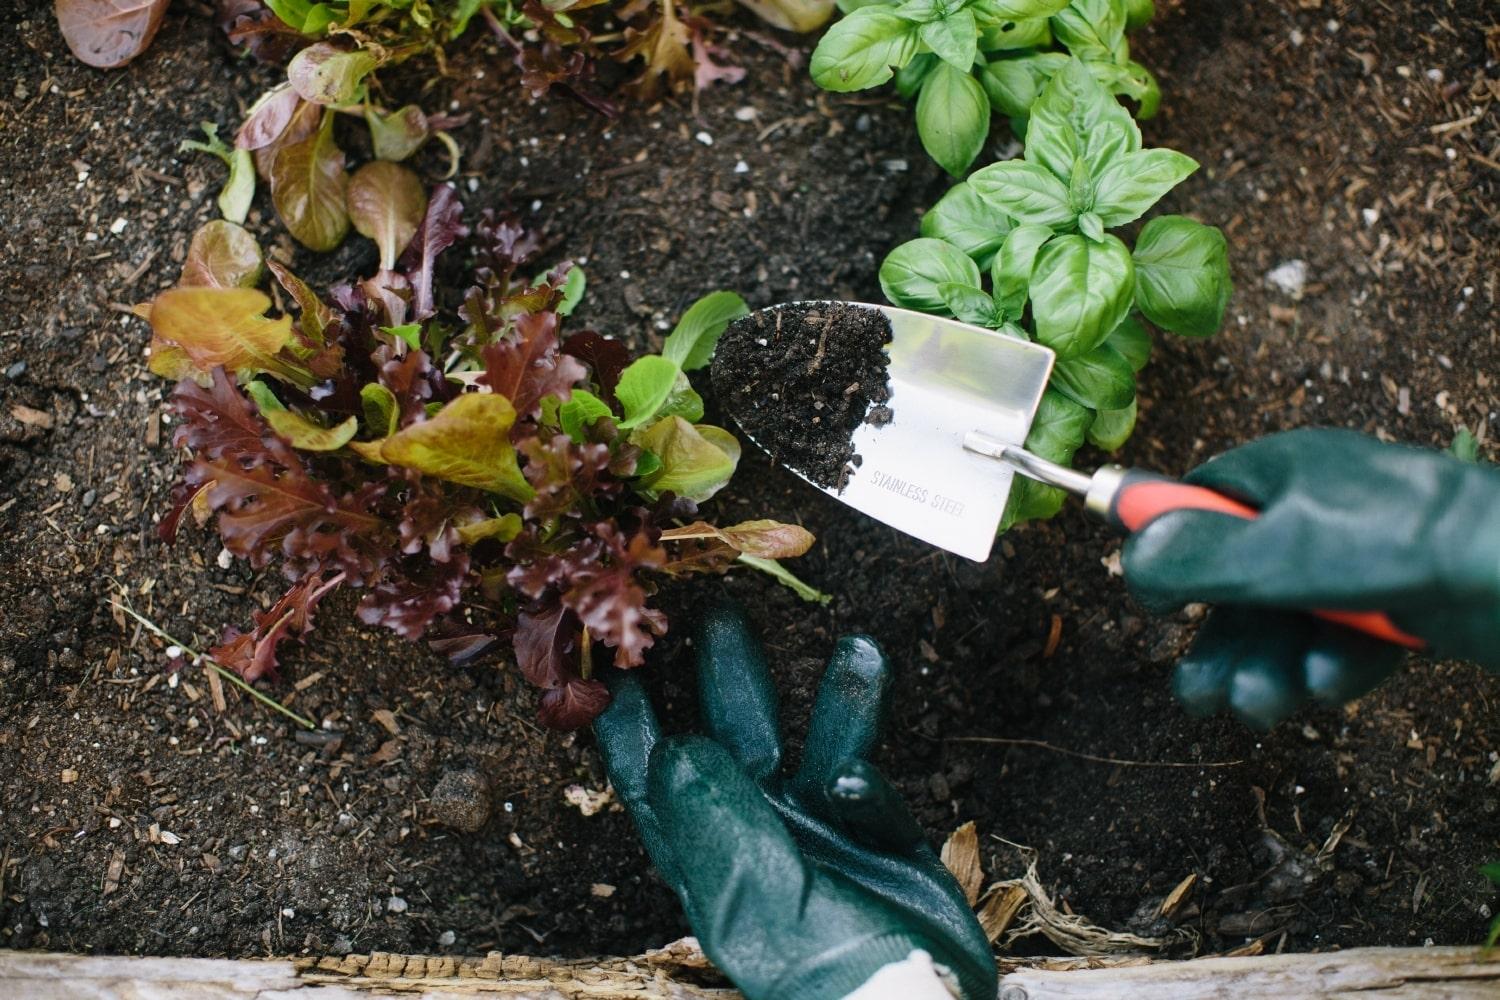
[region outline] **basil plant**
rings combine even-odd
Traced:
[[[1071,60],[1052,77],[1031,109],[1023,157],[986,166],[950,189],[922,218],[921,237],[895,248],[881,265],[880,279],[886,298],[897,305],[958,319],[1042,343],[1056,352],[1058,361],[1026,446],[1045,458],[1068,465],[1085,440],[1106,452],[1118,449],[1132,433],[1136,418],[1135,381],[1150,354],[1150,335],[1141,318],[1162,329],[1190,336],[1208,336],[1220,327],[1231,290],[1225,239],[1220,230],[1181,216],[1159,216],[1142,227],[1133,249],[1108,230],[1134,222],[1199,166],[1192,158],[1168,149],[1144,149],[1137,123],[1081,60]],[[1003,525],[1054,515],[1064,499],[1061,492],[1018,476]]]
[[[843,92],[867,89],[894,79],[902,97],[916,100],[917,129],[925,149],[951,176],[962,177],[987,142],[993,113],[1009,117],[1016,135],[1023,135],[1030,107],[1047,81],[1072,59],[1078,59],[1104,88],[1136,100],[1140,119],[1153,117],[1161,95],[1152,74],[1131,58],[1125,30],[1147,23],[1155,11],[1150,0],[837,0],[846,15],[827,32],[812,55],[811,74],[824,89]]]

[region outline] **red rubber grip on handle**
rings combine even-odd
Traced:
[[[1111,504],[1110,517],[1131,532],[1138,531],[1160,516],[1174,510],[1190,509],[1216,512],[1251,520],[1260,516],[1255,508],[1209,489],[1133,472],[1128,474]],[[1426,642],[1400,629],[1386,614],[1376,611],[1311,610],[1317,617],[1364,633],[1378,639],[1413,649],[1425,648]]]

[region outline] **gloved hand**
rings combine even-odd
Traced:
[[[1491,670],[1500,669],[1500,471],[1435,452],[1390,444],[1344,430],[1308,429],[1274,435],[1216,457],[1185,478],[1257,506],[1262,514],[1254,522],[1201,511],[1176,511],[1154,520],[1125,543],[1124,574],[1134,595],[1153,611],[1171,611],[1196,600],[1218,604],[1174,673],[1173,690],[1191,711],[1204,715],[1227,707],[1252,724],[1266,729],[1310,699],[1333,705],[1365,694],[1401,664],[1404,649],[1287,609],[1381,610],[1400,628],[1425,641],[1436,656],[1477,660]]]
[[[783,776],[775,692],[762,651],[739,610],[726,606],[714,609],[700,625],[696,644],[702,712],[709,735],[663,737],[640,683],[627,674],[614,680],[612,703],[594,724],[611,782],[631,813],[652,861],[677,893],[705,952],[751,1000],[833,1000],[855,990],[879,969],[921,948],[953,973],[967,1000],[994,1000],[998,977],[989,944],[956,882],[934,852],[896,792],[864,758],[874,741],[890,683],[889,663],[873,639],[859,635],[840,639],[818,692],[801,765],[791,777]]]

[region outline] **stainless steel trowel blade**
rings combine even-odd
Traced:
[[[881,312],[891,321],[892,339],[888,346],[891,422],[880,427],[861,423],[851,441],[861,460],[843,488],[817,487],[852,507],[914,537],[978,562],[988,559],[1016,472],[1007,463],[964,449],[964,436],[974,430],[1006,443],[1024,444],[1055,360],[1051,349],[980,327],[899,308],[850,303]]]

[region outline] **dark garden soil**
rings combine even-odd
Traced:
[[[71,60],[42,2],[8,8],[0,35],[0,527],[8,556],[0,581],[0,947],[235,956],[330,951],[632,953],[685,931],[620,811],[592,811],[605,777],[590,738],[535,727],[535,694],[496,658],[463,668],[354,623],[348,602],[325,605],[317,632],[268,691],[323,724],[313,739],[230,688],[222,713],[202,671],[168,678],[162,646],[108,606],[116,592],[176,635],[201,642],[275,599],[281,578],[218,562],[219,544],[198,532],[164,549],[151,532],[177,465],[161,415],[164,385],[144,370],[145,328],[122,310],[174,281],[192,231],[213,215],[220,165],[172,152],[200,119],[231,128],[273,74],[231,59],[197,2],[175,3],[151,52],[125,71],[100,74]],[[820,539],[795,569],[835,598],[812,606],[757,574],[663,594],[675,624],[647,673],[667,718],[695,723],[686,625],[695,606],[727,590],[746,603],[772,651],[795,743],[825,656],[840,633],[864,629],[882,640],[902,672],[879,759],[936,840],[976,819],[992,877],[1019,874],[1021,858],[997,838],[1036,848],[1042,881],[1074,912],[1109,927],[1151,932],[1154,905],[1189,873],[1200,879],[1179,919],[1209,951],[1263,938],[1266,949],[1475,942],[1496,900],[1474,869],[1500,852],[1500,680],[1464,664],[1417,662],[1377,693],[1342,711],[1311,711],[1261,737],[1228,720],[1191,721],[1169,698],[1167,676],[1196,619],[1151,619],[1131,604],[1115,571],[1119,541],[1077,511],[1009,534],[986,566],[947,556],[850,512],[749,449],[717,516],[801,521]],[[1146,126],[1148,141],[1185,150],[1206,166],[1165,205],[1226,227],[1238,286],[1226,331],[1212,340],[1163,342],[1143,379],[1140,430],[1123,459],[1178,474],[1222,448],[1282,428],[1326,423],[1441,447],[1464,425],[1494,449],[1500,266],[1500,27],[1487,0],[1245,0],[1170,7],[1136,47],[1162,78],[1164,115]],[[449,78],[402,95],[471,111],[461,189],[469,208],[512,205],[550,235],[555,255],[585,258],[591,286],[580,320],[648,344],[699,294],[735,288],[755,307],[807,297],[877,300],[876,264],[946,187],[916,144],[909,112],[883,95],[824,95],[770,47],[744,36],[733,46],[748,80],[604,121],[561,97],[534,107],[517,102],[509,68],[482,44],[453,54]],[[307,270],[316,283],[376,266],[374,247],[359,238]],[[1292,260],[1306,263],[1296,295],[1264,276]]]
[[[797,304],[756,312],[731,324],[720,340],[713,360],[712,381],[715,395],[740,428],[773,459],[822,486],[843,488],[858,461],[851,435],[863,422],[888,423],[892,417],[887,376],[888,359],[882,348],[892,340],[890,322],[877,310],[839,303]]]

